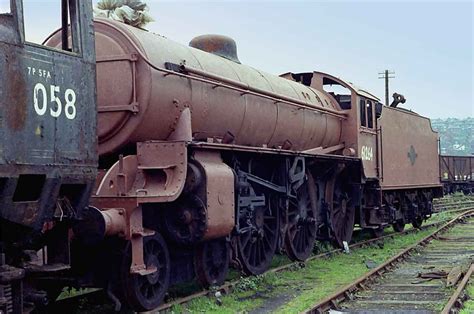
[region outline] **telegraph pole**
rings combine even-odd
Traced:
[[[391,78],[395,78],[394,73],[395,75],[395,72],[387,70],[383,71],[385,72],[380,72],[377,74],[382,75],[377,78],[381,79],[385,79],[385,96],[386,106],[388,106],[390,105],[389,100],[389,79]]]

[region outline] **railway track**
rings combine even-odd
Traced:
[[[183,305],[197,298],[205,296],[213,296],[216,292],[220,292],[222,294],[228,294],[239,284],[240,280],[234,280],[219,287],[215,287],[211,290],[202,290],[180,298],[171,301],[162,305],[152,313],[165,311],[170,309],[176,305]],[[75,307],[79,304],[86,302],[85,299],[91,299],[95,301],[91,303],[102,303],[96,301],[101,299],[106,300],[106,292],[99,290],[72,297],[61,299],[55,302],[54,307],[54,311],[63,311],[67,308]],[[420,230],[413,228],[398,232],[394,232],[388,233],[380,237],[366,240],[362,240],[352,244],[349,247],[350,250],[372,245],[394,237],[394,236],[408,234],[417,232]],[[339,248],[325,251],[319,254],[311,256],[308,261],[329,256],[343,252]],[[298,262],[293,262],[268,270],[267,273],[274,273],[284,271],[301,264]],[[440,226],[447,221],[441,221],[428,224],[422,226],[421,230],[425,230],[429,228]],[[464,208],[458,208],[448,210],[446,211],[458,212],[456,211],[467,210]]]
[[[164,304],[157,309],[158,312],[164,311],[172,308],[173,306],[185,304],[199,297],[211,295],[217,291],[224,293],[229,293],[239,282],[239,280],[235,280],[212,290],[213,291],[204,290],[190,295]],[[430,228],[440,226],[447,221],[441,221],[424,225],[419,229],[408,229],[401,232],[394,232],[383,235],[383,236],[367,240],[359,241],[350,245],[349,248],[351,250],[375,244],[398,235],[409,234]],[[340,248],[337,248],[323,252],[319,254],[311,256],[307,261],[310,261],[316,259],[326,257],[343,252]],[[265,273],[274,273],[286,270],[296,266],[301,263],[297,262],[293,262],[269,270]],[[462,209],[455,209],[454,211],[464,210]]]
[[[472,196],[464,196],[460,197],[446,197],[438,199],[433,200],[433,211],[434,213],[443,211],[448,210],[470,206],[474,206],[474,197]]]
[[[456,306],[460,307],[460,297],[473,271],[474,251],[474,209],[470,209],[448,222],[417,243],[411,246],[350,284],[308,309],[305,313],[325,313],[331,310],[354,313],[404,313],[408,312],[419,313],[451,313]],[[461,281],[454,292],[452,287]]]

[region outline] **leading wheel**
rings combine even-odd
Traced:
[[[349,179],[339,176],[336,180],[333,194],[331,216],[330,214],[334,242],[340,247],[344,247],[344,242],[350,243],[352,237],[355,218],[355,207],[350,196],[351,188],[348,182]]]
[[[285,249],[290,259],[294,261],[305,261],[311,254],[316,236],[316,206],[311,202],[309,184],[314,184],[313,180],[309,179],[298,189],[296,199],[290,199],[288,211],[288,227],[285,236]]]
[[[144,261],[147,268],[156,267],[157,271],[151,274],[145,276],[130,273],[131,255],[131,248],[130,241],[127,245],[127,260],[122,267],[121,276],[121,294],[130,308],[136,311],[148,311],[157,308],[163,300],[169,285],[170,275],[170,260],[167,246],[161,235],[156,232],[154,235],[145,237],[143,241],[143,247]]]
[[[257,275],[266,271],[270,265],[276,249],[278,237],[279,221],[278,205],[275,197],[268,193],[265,198],[265,206],[249,206],[239,208],[238,216],[239,222],[239,233],[237,236],[237,250],[239,262],[244,272],[249,275]],[[245,193],[241,196],[256,196],[255,192],[252,186],[248,186]]]
[[[194,257],[194,263],[196,275],[198,282],[205,287],[207,287],[224,284],[223,283],[228,273],[229,267],[230,255],[229,246],[225,237],[201,243],[197,245]]]

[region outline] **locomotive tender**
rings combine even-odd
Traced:
[[[275,253],[284,252],[293,260],[304,261],[311,254],[315,240],[330,240],[342,246],[351,241],[354,224],[378,233],[388,224],[401,231],[408,222],[418,227],[431,213],[431,200],[442,193],[439,177],[437,135],[431,128],[429,119],[403,109],[383,106],[377,97],[343,80],[322,72],[287,73],[277,77],[241,64],[238,58],[235,42],[227,37],[211,35],[196,38],[186,47],[153,33],[106,19],[93,20],[90,1],[62,0],[63,27],[48,38],[43,46],[24,42],[21,0],[11,0],[11,13],[0,15],[1,84],[0,211],[1,226],[0,295],[0,311],[18,313],[23,308],[44,305],[55,298],[63,286],[104,287],[122,305],[138,310],[154,309],[161,303],[169,285],[195,278],[206,287],[224,281],[230,263],[250,274],[259,274],[267,270]],[[330,92],[331,86],[338,86],[344,93]]]

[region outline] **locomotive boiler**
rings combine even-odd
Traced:
[[[301,84],[271,75],[241,64],[237,59],[235,43],[229,38],[221,36],[203,36],[190,43],[199,49],[183,46],[161,36],[107,20],[97,20],[95,24],[97,53],[99,121],[98,126],[99,150],[100,155],[115,153],[129,144],[153,140],[168,140],[172,134],[183,111],[188,108],[191,113],[191,130],[193,139],[199,141],[212,138],[240,145],[291,149],[301,151],[312,148],[333,146],[340,143],[341,127],[341,109],[323,93]]]

